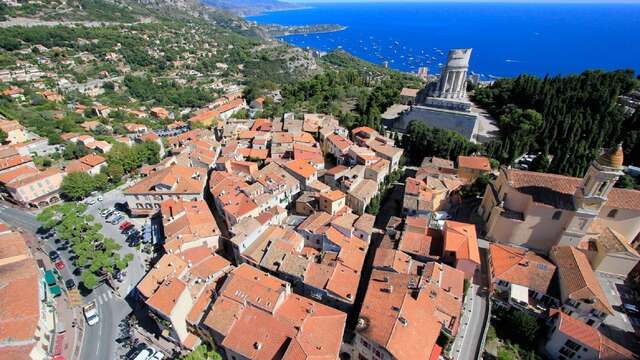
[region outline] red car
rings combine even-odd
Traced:
[[[65,265],[63,261],[61,259],[56,262],[55,263],[55,267],[59,270],[60,270],[64,269]]]
[[[131,225],[131,222],[127,221],[126,221],[121,224],[120,223],[119,229],[122,230],[123,230],[130,225]]]

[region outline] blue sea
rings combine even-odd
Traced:
[[[524,73],[541,76],[562,74],[579,73],[587,69],[633,69],[640,72],[640,4],[563,4],[465,3],[339,3],[314,4],[308,9],[272,12],[248,18],[259,23],[274,23],[288,25],[321,24],[331,23],[347,26],[347,30],[331,33],[285,36],[284,40],[294,45],[328,51],[338,48],[377,64],[388,62],[389,67],[408,72],[415,72],[421,66],[428,67],[430,73],[439,72],[449,48],[473,48],[470,70],[486,79],[515,76]]]

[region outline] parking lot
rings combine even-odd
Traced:
[[[640,351],[638,344],[638,339],[634,333],[638,327],[638,325],[633,326],[633,322],[637,322],[638,316],[633,320],[622,307],[622,303],[628,303],[635,304],[631,294],[631,290],[624,284],[624,280],[618,277],[612,275],[600,273],[596,273],[599,282],[608,300],[614,309],[614,314],[606,318],[600,330],[609,337],[633,350]]]
[[[129,265],[125,278],[118,284],[118,291],[122,297],[125,297],[136,285],[146,273],[146,265],[153,256],[153,252],[148,253],[142,250],[144,246],[136,247],[131,247],[121,230],[120,225],[127,221],[132,223],[137,230],[141,231],[142,227],[146,224],[150,226],[149,220],[138,218],[129,218],[120,205],[115,205],[126,203],[121,189],[116,189],[101,195],[103,201],[90,201],[96,197],[88,198],[88,208],[87,213],[91,215],[95,218],[95,222],[103,226],[102,231],[103,235],[114,240],[122,246],[121,254],[131,253],[135,256]],[[116,214],[106,219],[99,213],[103,209],[114,209],[123,214],[122,220],[116,224],[111,224],[109,221],[116,217]],[[153,226],[153,240],[158,238],[158,230],[156,226]]]

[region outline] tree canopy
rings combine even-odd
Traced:
[[[539,78],[527,75],[522,75],[512,79],[499,79],[491,86],[476,90],[474,96],[476,102],[487,109],[497,119],[500,130],[500,138],[486,145],[486,152],[503,163],[509,163],[516,157],[526,152],[537,152],[553,155],[553,159],[547,169],[552,172],[576,176],[582,176],[600,148],[613,146],[623,141],[626,162],[638,165],[640,161],[640,111],[630,114],[618,102],[619,97],[639,86],[632,70],[611,72],[587,71],[578,75]]]
[[[468,155],[480,149],[477,145],[472,143],[456,132],[437,128],[432,128],[419,121],[412,121],[407,128],[407,133],[403,136],[400,144],[405,149],[405,153],[412,164],[420,164],[424,157],[433,156],[455,160],[458,155]]]
[[[93,216],[85,215],[86,205],[69,202],[48,207],[37,216],[37,220],[43,223],[43,228],[54,228],[60,240],[69,242],[71,251],[75,256],[73,261],[75,266],[82,270],[81,278],[84,286],[89,289],[94,288],[103,276],[109,276],[115,269],[124,270],[133,258],[133,254],[128,254],[123,257],[117,252],[122,247],[112,239],[106,237],[101,233],[102,226],[93,222]]]

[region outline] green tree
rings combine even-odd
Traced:
[[[94,289],[98,284],[99,279],[96,275],[91,272],[87,271],[83,271],[81,275],[81,280],[84,286],[88,289]]]
[[[640,188],[640,184],[637,183],[637,182],[632,176],[628,175],[622,175],[618,180],[615,185],[615,187],[621,188],[634,189],[638,189]]]
[[[89,195],[94,189],[94,181],[92,177],[88,174],[84,172],[74,172],[64,177],[61,188],[63,194],[70,199],[75,200],[83,199]]]
[[[184,356],[180,357],[180,360],[222,360],[221,355],[214,350],[207,347],[206,345],[202,344],[197,347],[192,351]]]
[[[70,160],[77,159],[81,157],[85,156],[90,152],[84,145],[76,143],[70,142],[65,143],[65,148],[63,152],[63,158],[66,160]]]
[[[506,328],[510,329],[511,337],[515,342],[529,349],[534,343],[539,330],[539,326],[536,318],[524,312],[515,310],[511,310],[507,314],[504,320]]]
[[[620,142],[625,144],[625,162],[638,165],[640,162],[640,111],[630,114],[625,112],[619,101],[620,97],[639,87],[639,83],[631,69],[611,72],[587,71],[578,75],[539,78],[527,75],[497,80],[492,86],[476,89],[474,96],[474,101],[485,108],[497,119],[500,130],[499,138],[486,145],[486,152],[505,163],[510,163],[514,156],[526,151],[535,151],[554,155],[548,170],[552,172],[582,177],[592,159],[598,156],[597,150],[604,147],[610,147]],[[540,114],[540,119],[525,112],[529,109]]]
[[[7,140],[8,136],[8,135],[5,131],[1,130],[0,131],[0,144],[4,143]]]
[[[381,193],[377,193],[371,200],[369,204],[366,208],[365,211],[370,214],[375,215],[377,215],[380,210],[381,205],[380,194]]]
[[[404,148],[410,162],[414,164],[420,164],[425,156],[435,156],[455,160],[458,155],[468,155],[478,150],[478,146],[472,143],[460,135],[452,131],[436,128],[431,128],[422,122],[418,121],[412,121],[407,128],[407,133],[402,137],[401,146]]]
[[[124,170],[121,164],[117,163],[109,163],[105,169],[106,169],[106,174],[113,180],[117,180],[121,179],[124,174]]]

